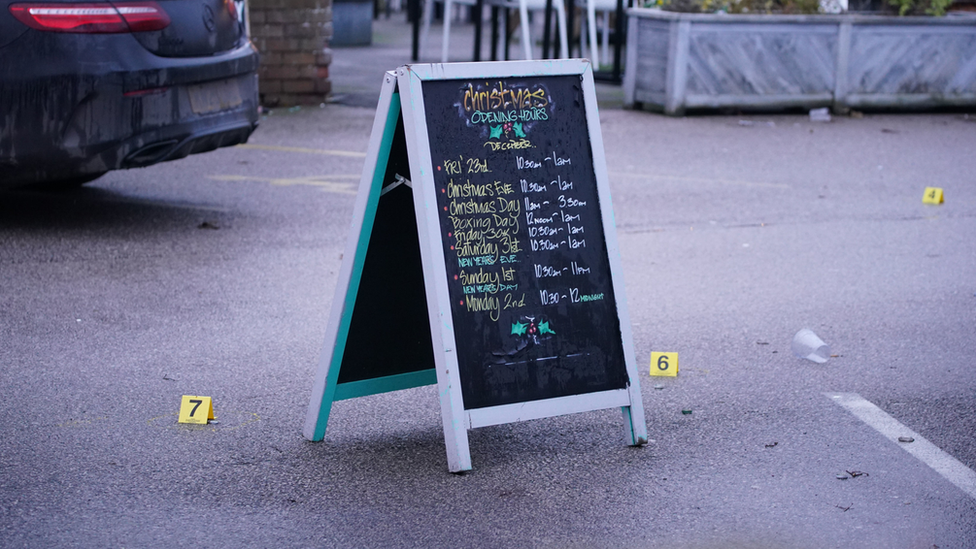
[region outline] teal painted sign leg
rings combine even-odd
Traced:
[[[345,292],[336,292],[336,300],[342,295],[342,303],[333,303],[332,314],[314,385],[303,434],[308,440],[321,441],[324,437],[332,404],[336,397],[337,383],[350,325],[381,192],[397,123],[401,113],[399,94],[394,92],[396,80],[387,76],[382,92],[373,131],[374,136],[381,136],[378,144],[370,143],[354,219],[359,221],[358,238],[347,245],[345,261],[351,261],[340,274],[339,284],[346,284]]]

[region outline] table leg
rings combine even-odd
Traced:
[[[473,61],[478,62],[481,60],[481,50],[482,26],[483,0],[477,0],[474,8],[475,24],[475,31]]]

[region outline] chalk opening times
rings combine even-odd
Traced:
[[[572,159],[552,153],[543,158],[522,155],[514,157],[517,182],[502,181],[494,175],[487,159],[459,156],[444,160],[438,167],[449,254],[448,261],[457,261],[458,271],[451,280],[462,297],[458,304],[465,310],[474,313],[487,313],[494,322],[499,320],[501,312],[509,309],[602,301],[605,294],[586,292],[580,289],[580,277],[586,277],[591,271],[583,255],[587,249],[587,221],[599,216],[598,206],[578,197],[574,183],[561,173],[551,176],[554,167],[558,173],[572,169]],[[536,283],[525,280],[526,276],[532,277]]]

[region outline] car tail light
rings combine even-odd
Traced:
[[[170,87],[160,87],[158,88],[150,88],[130,91],[123,93],[123,97],[131,98],[136,97],[142,97],[152,95],[156,95],[164,93],[169,91]]]
[[[170,18],[162,8],[155,1],[136,1],[134,2],[96,3],[24,3],[12,4],[9,9],[13,16],[26,25],[37,30],[52,32],[87,33],[116,33],[139,32],[161,30],[170,24]]]
[[[128,25],[132,32],[141,32],[161,30],[169,25],[171,21],[169,17],[160,5],[153,1],[146,1],[142,2],[115,2],[114,5]]]
[[[225,4],[229,13],[235,20],[239,19],[238,11],[237,6],[235,0],[225,0]]]

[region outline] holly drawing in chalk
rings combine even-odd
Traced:
[[[499,125],[500,126],[490,126],[490,135],[489,139],[497,138],[501,140],[503,128]]]
[[[549,320],[543,317],[539,317],[531,316],[522,316],[519,321],[512,323],[512,334],[525,339],[530,339],[533,343],[538,344],[541,339],[548,339],[548,336],[555,335],[554,331],[550,326]]]
[[[512,325],[512,335],[524,336],[526,334],[528,327],[528,323],[523,323],[517,322]]]
[[[524,138],[527,136],[526,135],[523,129],[522,123],[514,123],[512,127],[516,136],[520,138]]]
[[[498,359],[504,361],[511,360],[524,351],[538,345],[556,335],[548,319],[542,316],[521,316],[519,320],[512,323],[511,334],[514,338],[514,346],[506,349],[502,349],[491,352]],[[511,344],[513,340],[509,340],[507,344]]]
[[[550,334],[555,335],[555,333],[549,326],[549,321],[539,322],[539,331],[541,335]]]

